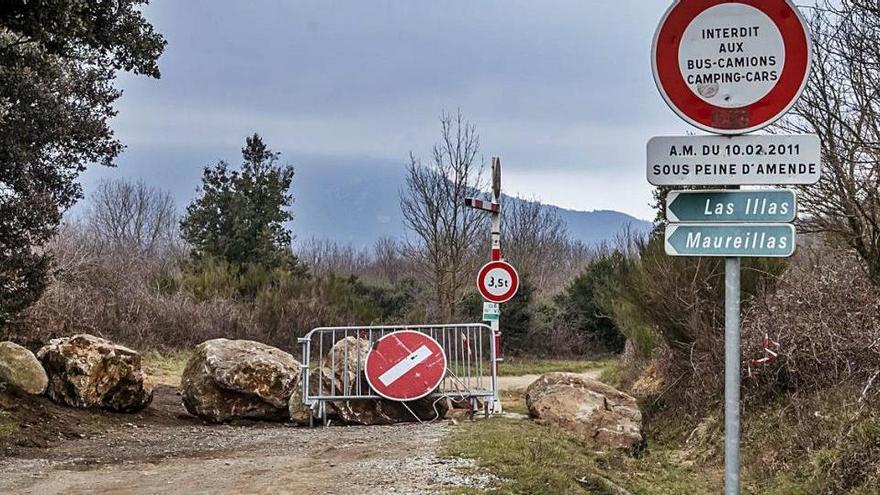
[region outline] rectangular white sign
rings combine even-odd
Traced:
[[[819,181],[821,174],[821,153],[819,137],[815,135],[742,135],[738,136],[702,136],[654,137],[647,144],[647,179],[651,184],[661,186],[710,185],[780,185],[813,184]]]
[[[496,303],[488,302],[483,302],[483,321],[495,321],[499,320],[500,314],[500,305]]]

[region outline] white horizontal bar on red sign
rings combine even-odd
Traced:
[[[491,212],[496,213],[500,213],[500,204],[481,200],[474,198],[466,198],[465,201],[466,206],[473,208]]]

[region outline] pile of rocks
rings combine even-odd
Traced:
[[[43,367],[32,352],[21,346],[11,342],[0,342],[0,386],[13,389],[28,394],[39,395],[45,392],[48,384],[48,377]]]
[[[314,412],[302,402],[302,367],[290,353],[255,341],[215,339],[201,343],[193,352],[182,374],[180,391],[184,407],[189,413],[209,422],[219,423],[239,419],[281,421],[308,424]],[[137,412],[147,407],[153,399],[153,385],[143,369],[141,356],[138,352],[87,333],[52,340],[35,354],[22,346],[9,342],[0,342],[0,390],[36,395],[46,395],[56,403],[79,408],[97,408],[125,413]],[[425,398],[404,404],[386,400],[333,401],[327,403],[327,417],[338,423],[356,425],[378,425],[443,418],[449,407],[447,402]],[[336,395],[354,395],[354,383],[367,384],[358,363],[365,363],[370,344],[364,339],[348,337],[335,343],[328,355],[313,372],[311,386]]]
[[[143,371],[140,353],[88,334],[80,334],[70,337],[53,339],[35,355],[27,349],[11,342],[0,342],[0,385],[17,392],[36,395],[46,394],[49,398],[58,403],[81,408],[98,408],[121,412],[137,412],[148,406],[153,398],[153,386]]]
[[[181,390],[184,405],[188,412],[210,422],[222,422],[234,419],[253,419],[283,421],[288,419],[288,404],[291,397],[298,388],[300,365],[290,354],[273,347],[253,341],[245,340],[214,339],[204,342],[198,346],[186,365],[181,378]]]
[[[224,422],[237,419],[251,419],[275,421],[290,421],[302,425],[308,424],[314,412],[302,402],[302,368],[292,355],[271,346],[248,340],[213,339],[200,344],[188,362],[181,378],[181,391],[184,405],[188,412],[210,422]],[[327,417],[338,423],[353,425],[379,425],[416,421],[414,414],[423,420],[442,418],[448,409],[445,401],[422,399],[404,404],[385,400],[331,401],[327,403]],[[336,342],[318,368],[312,371],[314,379],[309,381],[314,393],[320,387],[324,394],[356,395],[355,384],[367,384],[364,376],[357,377],[359,363],[364,364],[370,346],[368,341],[354,337],[348,337]]]
[[[404,403],[386,400],[331,401],[327,403],[327,416],[330,420],[349,425],[384,425],[421,420],[426,421],[444,418],[450,408],[449,401],[427,397]],[[371,344],[365,339],[350,336],[336,342],[319,367],[311,372],[318,375],[314,380],[310,380],[311,392],[317,394],[319,386],[324,395],[356,395],[364,393],[367,381],[362,369],[359,377],[355,376],[359,367],[363,368]],[[308,424],[311,412],[302,402],[302,394],[298,393],[291,397],[289,411],[290,419],[299,424]],[[363,388],[359,391],[355,389],[358,383]]]

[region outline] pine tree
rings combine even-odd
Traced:
[[[294,201],[290,189],[294,174],[293,166],[278,164],[279,154],[270,150],[257,133],[246,139],[246,145],[242,150],[243,161],[240,170],[231,170],[225,160],[204,169],[199,197],[187,207],[187,212],[180,225],[182,237],[190,244],[194,258],[214,257],[239,267],[258,265],[272,267],[295,266],[297,262],[291,251],[292,234],[284,225],[294,217],[289,209]]]

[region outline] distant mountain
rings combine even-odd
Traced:
[[[351,244],[357,247],[368,247],[381,237],[401,238],[405,231],[399,204],[399,191],[404,183],[405,164],[363,159],[347,165],[334,160],[332,164],[313,159],[297,162],[294,194],[296,199],[293,229],[299,242],[313,237]],[[646,231],[651,228],[649,223],[620,212],[605,210],[588,212],[565,209],[550,205],[545,207],[556,210],[565,223],[572,238],[591,245],[610,240],[628,225],[635,231]]]
[[[360,247],[371,247],[377,239],[384,237],[402,238],[405,234],[399,203],[399,192],[405,180],[405,163],[365,158],[327,157],[284,153],[283,161],[294,165],[296,173],[293,184],[295,218],[290,226],[299,242],[312,238],[327,239]],[[195,197],[204,165],[212,165],[222,158],[237,166],[240,161],[237,148],[219,149],[155,148],[135,147],[123,154],[119,168],[92,167],[83,178],[87,195],[92,192],[102,178],[127,177],[132,180],[140,180],[171,192],[181,212]],[[545,205],[556,210],[565,222],[572,237],[589,244],[610,240],[628,224],[637,231],[650,229],[648,223],[617,211],[576,211]],[[74,208],[70,216],[76,216],[83,212],[87,202],[83,201]]]

